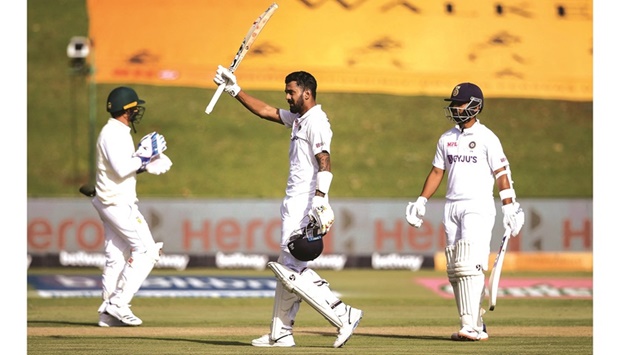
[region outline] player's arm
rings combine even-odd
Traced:
[[[434,194],[440,185],[444,175],[444,170],[433,166],[426,179],[421,192],[419,196],[426,198],[427,200],[431,198]]]
[[[262,118],[263,119],[282,124],[284,124],[281,119],[277,108],[270,105],[248,94],[240,89],[238,93],[235,97],[238,101],[242,103],[244,107],[254,114]]]
[[[115,140],[114,137],[102,137],[100,144],[101,154],[106,157],[111,168],[117,176],[124,178],[136,172],[142,166],[142,162],[139,157],[127,154],[127,151],[132,150],[133,147],[129,148],[125,146],[125,142],[120,143]],[[129,144],[133,144],[130,141]]]
[[[218,85],[225,84],[224,90],[243,104],[244,107],[257,116],[270,121],[282,124],[284,124],[280,117],[278,109],[244,92],[238,84],[236,77],[229,69],[219,66],[213,81]]]
[[[516,202],[516,193],[513,187],[513,183],[509,166],[504,166],[494,171],[494,175],[496,179],[496,184],[498,188],[500,199],[502,201],[503,223],[504,227],[510,229],[513,237],[518,235],[524,223],[524,213],[518,202]]]
[[[494,175],[496,178],[496,183],[500,196],[503,205],[515,202],[514,197],[515,199],[516,195],[512,186],[511,178],[509,168],[505,166],[494,171]]]
[[[438,188],[443,178],[444,170],[437,167],[433,166],[430,171],[426,179],[421,192],[420,195],[415,202],[410,202],[406,208],[405,216],[409,224],[417,228],[420,228],[423,222],[422,218],[425,214],[425,205],[427,202],[434,194]]]
[[[330,154],[326,151],[321,151],[315,155],[318,165],[318,170],[316,180],[316,185],[315,194],[312,200],[311,208],[308,214],[309,218],[318,225],[320,234],[326,234],[334,223],[335,218],[333,210],[330,205],[327,197],[333,176],[331,172],[331,167]]]
[[[327,151],[323,151],[315,155],[318,164],[317,183],[317,187],[315,191],[315,196],[319,196],[324,197],[327,193],[332,180],[330,155]],[[322,180],[329,180],[329,184],[326,185]],[[326,176],[331,176],[327,179]]]

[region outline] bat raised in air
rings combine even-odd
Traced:
[[[508,243],[511,237],[511,232],[510,228],[506,228],[505,232],[503,236],[502,241],[491,272],[489,279],[489,295],[490,299],[489,304],[489,310],[492,311],[494,310],[496,304],[499,284],[503,263],[508,245]]]
[[[268,7],[266,11],[259,16],[254,22],[243,40],[229,68],[231,72],[235,71],[243,58],[247,53],[259,34],[278,7],[278,6],[275,2]],[[208,114],[210,114],[223,91],[226,84],[220,84],[218,87],[205,111]]]

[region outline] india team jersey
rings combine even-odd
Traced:
[[[489,129],[478,121],[472,127],[465,129],[462,133],[458,125],[447,131],[440,137],[432,165],[447,172],[447,184],[446,199],[451,200],[462,200],[488,197],[493,199],[493,192],[495,181],[493,171],[510,164],[505,155],[499,138]]]
[[[318,170],[318,164],[314,156],[322,151],[330,152],[331,139],[333,134],[326,113],[321,109],[321,105],[315,105],[302,116],[292,113],[288,110],[280,109],[280,116],[285,126],[291,128],[291,139],[289,149],[289,159],[290,167],[286,190],[286,196],[293,196],[306,193],[313,193],[316,189],[316,174]]]

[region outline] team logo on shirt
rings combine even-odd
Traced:
[[[468,146],[469,146],[470,149],[474,149],[476,146],[476,142],[472,141],[471,141]]]

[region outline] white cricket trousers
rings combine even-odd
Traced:
[[[282,223],[281,238],[281,255],[278,262],[298,272],[302,270],[307,266],[307,262],[301,261],[292,256],[289,251],[287,245],[293,232],[305,226],[309,223],[308,213],[311,207],[312,196],[308,193],[295,196],[286,196],[282,201],[280,209]]]
[[[490,251],[490,244],[492,236],[492,231],[495,221],[496,212],[495,207],[494,200],[491,198],[488,199],[468,200],[447,200],[444,210],[443,222],[446,234],[446,246],[453,246],[460,240],[467,240],[475,246],[476,254],[481,259],[476,261],[486,266],[489,263],[484,261],[488,259]]]
[[[137,204],[107,205],[102,204],[96,196],[92,202],[100,217],[103,223],[105,240],[105,263],[102,275],[102,283],[103,299],[107,301],[117,287],[118,282],[127,260],[131,253],[143,254],[155,247],[155,243],[148,224],[139,210]]]

